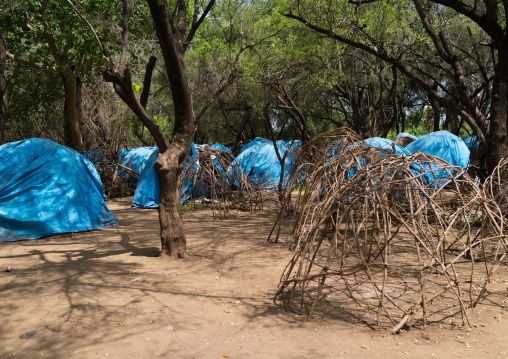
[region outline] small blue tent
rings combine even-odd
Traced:
[[[119,164],[126,167],[130,168],[135,171],[141,174],[148,160],[153,152],[157,150],[157,147],[141,147],[137,148],[123,148],[120,152]]]
[[[240,154],[241,153],[248,149],[261,143],[264,143],[269,141],[265,139],[260,137],[256,137],[255,139],[242,146],[241,150]]]
[[[228,169],[228,174],[232,179],[234,184],[238,186],[240,182],[237,176],[241,175],[245,176],[253,183],[264,187],[268,189],[272,189],[277,187],[279,183],[281,171],[281,167],[274,148],[273,142],[265,140],[242,151],[232,163]],[[284,171],[284,184],[288,184],[290,174],[292,170],[295,159],[293,153],[288,153],[285,160]],[[277,147],[282,158],[286,152],[292,150],[282,141],[277,141]]]
[[[431,133],[421,136],[416,140],[408,145],[405,149],[413,153],[419,151],[419,152],[441,158],[453,166],[464,168],[468,166],[470,158],[470,152],[463,140],[457,136],[447,131],[444,130]],[[426,175],[429,182],[434,182],[435,179],[439,179],[448,176],[443,171],[432,171]],[[439,181],[435,184],[438,186],[442,185],[443,181]]]
[[[393,152],[393,144],[395,147],[395,151],[397,155],[410,155],[410,152],[405,148],[396,143],[389,139],[377,137],[373,137],[371,138],[365,139],[363,142],[370,147],[377,148],[379,148]]]
[[[32,138],[0,146],[0,241],[30,240],[61,233],[87,231],[110,227],[117,224],[117,220],[108,209],[103,198],[104,193],[100,178],[93,164],[78,152],[49,140]]]
[[[159,205],[159,180],[154,168],[153,167],[158,157],[158,149],[152,153],[146,164],[140,177],[132,203],[132,206],[142,208],[157,208]],[[197,159],[196,161],[197,152],[193,144],[191,144],[191,150],[190,154],[187,158],[183,169],[180,201],[181,203],[191,198],[194,179],[192,176],[184,177],[184,175],[191,161],[197,167]]]

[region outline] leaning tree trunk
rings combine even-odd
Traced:
[[[488,155],[487,156],[488,171],[490,174],[499,163],[501,159],[507,156],[508,152],[508,136],[507,138],[508,122],[508,41],[504,41],[499,47],[498,52],[498,63],[496,67],[496,76],[494,77],[492,93],[492,108],[489,133],[486,150]]]

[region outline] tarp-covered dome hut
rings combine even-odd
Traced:
[[[369,146],[369,147],[385,149],[386,150],[393,152],[393,148],[395,147],[395,153],[398,155],[408,155],[411,153],[402,146],[389,139],[377,137],[373,137],[371,138],[365,139],[363,142]]]
[[[463,140],[459,137],[447,131],[444,130],[431,133],[421,136],[416,140],[408,145],[405,149],[412,153],[419,152],[441,158],[453,166],[464,168],[468,166],[470,159],[470,152]],[[427,176],[430,182],[443,177],[447,175],[440,170],[439,173],[434,173]]]
[[[235,185],[239,186],[241,181],[238,177],[242,176],[246,178],[252,183],[267,189],[273,189],[277,187],[280,180],[281,170],[281,166],[276,154],[273,142],[265,141],[250,147],[238,155],[232,163],[228,170],[228,174],[232,179]],[[288,183],[290,174],[293,168],[295,157],[289,152],[284,162],[284,184]],[[281,158],[286,152],[291,150],[284,141],[277,141],[277,145]]]
[[[72,149],[49,140],[32,138],[0,146],[0,242],[35,239],[61,233],[89,231],[113,226],[117,224],[117,220],[107,207],[103,198],[104,192],[99,175],[91,162],[82,155]]]
[[[120,152],[119,164],[123,166],[127,167],[135,171],[140,174],[142,173],[146,165],[148,160],[153,152],[157,150],[157,147],[141,147],[137,148],[123,148]]]
[[[252,147],[257,145],[261,143],[269,142],[268,140],[261,137],[256,137],[256,138],[246,144],[241,147],[241,153]]]
[[[224,145],[217,143],[212,145],[211,144],[210,149],[213,150],[223,151],[227,152],[232,153],[232,150]]]

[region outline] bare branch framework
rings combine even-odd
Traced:
[[[471,324],[472,311],[485,295],[487,287],[499,265],[505,263],[508,252],[508,236],[505,218],[507,206],[506,176],[508,160],[504,160],[483,186],[478,186],[462,169],[453,167],[438,158],[417,153],[409,156],[397,156],[389,151],[375,149],[364,146],[355,134],[345,128],[325,133],[312,140],[302,151],[298,160],[299,166],[293,174],[290,190],[298,190],[297,200],[287,195],[284,206],[294,205],[293,230],[288,242],[294,249],[294,253],[282,276],[276,298],[287,308],[311,317],[317,311],[321,317],[337,309],[335,303],[342,303],[341,308],[360,315],[354,308],[361,307],[365,310],[363,319],[379,326],[391,326],[394,332],[405,326],[443,320],[441,308],[445,306],[460,313],[463,324]],[[271,233],[278,227],[284,211],[283,207]],[[438,303],[441,298],[446,298],[447,304]],[[353,303],[351,309],[345,302]]]

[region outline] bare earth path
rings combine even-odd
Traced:
[[[210,210],[187,211],[184,216],[189,251],[194,257],[183,262],[158,259],[159,246],[157,211],[131,208],[127,198],[107,204],[121,222],[117,227],[93,232],[61,235],[33,241],[0,243],[0,358],[300,358],[508,358],[508,291],[508,271],[503,267],[485,301],[481,303],[475,315],[473,328],[459,328],[447,322],[442,325],[433,324],[425,331],[416,329],[393,336],[389,331],[372,329],[359,321],[330,318],[306,322],[299,316],[285,311],[275,305],[272,300],[281,274],[291,255],[283,244],[267,244],[266,238],[274,219],[274,212],[259,213],[222,221],[213,219]],[[21,339],[20,335],[35,329],[36,334],[27,339]],[[7,265],[13,267],[13,272],[2,272]]]

